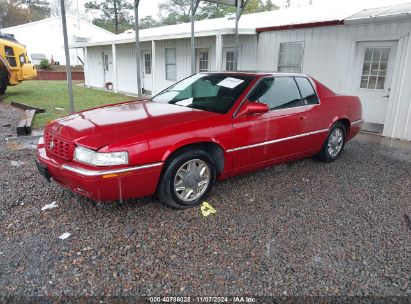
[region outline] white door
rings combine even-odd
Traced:
[[[355,94],[361,99],[363,110],[363,118],[366,123],[375,124],[382,126],[384,124],[391,87],[394,64],[396,54],[397,42],[393,41],[384,41],[382,42],[362,42],[358,43],[356,66],[356,76],[354,79]]]
[[[209,70],[209,49],[198,49],[197,52],[197,65],[196,70],[199,72],[208,72]]]
[[[142,61],[143,81],[143,93],[146,94],[151,94],[152,92],[152,55],[151,51],[143,51]]]

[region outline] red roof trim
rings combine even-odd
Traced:
[[[340,20],[331,20],[333,21],[328,21],[314,22],[298,24],[285,25],[268,27],[264,27],[258,28],[256,29],[257,33],[265,32],[270,31],[274,31],[287,30],[294,29],[311,28],[316,27],[333,26],[340,25],[344,24],[344,22]]]

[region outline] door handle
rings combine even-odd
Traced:
[[[300,119],[303,120],[307,118],[307,116],[300,116]]]

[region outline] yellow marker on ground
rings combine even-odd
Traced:
[[[217,213],[216,212],[216,210],[207,202],[203,202],[201,205],[201,211],[203,216],[206,217],[211,214]]]

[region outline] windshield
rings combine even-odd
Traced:
[[[219,113],[225,113],[229,111],[242,92],[246,89],[253,79],[253,76],[241,75],[236,75],[228,74],[200,74],[194,75],[179,82],[153,97],[152,100],[156,102],[166,103],[203,110]]]

